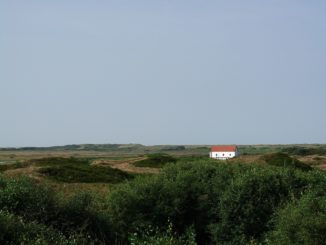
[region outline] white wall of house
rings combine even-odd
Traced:
[[[239,152],[210,152],[210,157],[216,159],[224,160],[235,157],[240,155]]]

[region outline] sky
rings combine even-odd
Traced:
[[[117,0],[28,0],[0,0],[0,147],[45,146],[91,143],[138,143],[146,145],[169,144],[279,144],[306,143],[326,143],[326,0],[288,0],[225,0],[215,1],[176,0],[137,1]]]

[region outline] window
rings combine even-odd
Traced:
[[[228,155],[231,156],[231,153]]]

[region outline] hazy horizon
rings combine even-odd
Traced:
[[[55,146],[74,144],[114,144],[137,143],[145,145],[280,144],[325,144],[326,104],[326,1],[278,0],[264,2],[256,0],[242,1],[156,1],[80,1],[0,0],[0,105],[1,110],[0,147]]]

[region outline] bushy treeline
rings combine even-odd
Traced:
[[[0,176],[0,244],[97,244],[106,242],[112,240],[110,231],[111,231],[108,212],[105,212],[104,203],[99,202],[95,196],[87,193],[80,193],[68,199],[62,198],[46,185],[36,183],[32,180],[24,177],[16,179],[8,179]]]
[[[272,244],[278,244],[277,236],[272,235],[278,232],[286,232],[286,226],[283,222],[282,210],[286,209],[291,212],[287,205],[299,205],[306,195],[310,195],[312,201],[326,194],[326,177],[324,173],[319,171],[304,172],[293,168],[284,168],[265,166],[256,166],[234,165],[204,162],[181,163],[165,168],[160,175],[147,178],[141,178],[119,187],[111,194],[109,203],[111,215],[116,228],[120,231],[127,231],[122,239],[127,240],[127,234],[142,228],[146,230],[147,226],[159,227],[164,230],[170,219],[177,234],[183,234],[192,227],[199,244],[246,244],[252,242]],[[321,241],[326,238],[326,233],[316,232],[306,244],[321,244],[313,240],[316,236]],[[317,211],[311,210],[308,215],[326,215],[325,205]],[[310,222],[312,230],[319,226],[326,228],[326,224]],[[295,242],[289,234],[284,236],[291,242]],[[305,222],[300,216],[295,216],[300,222]],[[307,237],[295,238],[303,242]],[[305,236],[302,231],[296,236]]]
[[[300,146],[287,147],[283,148],[282,151],[283,152],[293,155],[305,156],[310,155],[325,155],[326,153],[326,147],[323,145],[316,147],[298,147]]]
[[[252,165],[238,165],[208,161],[195,161],[170,164],[157,175],[140,177],[115,187],[105,200],[90,194],[80,194],[68,199],[61,198],[49,188],[25,178],[16,180],[0,178],[0,244],[16,244],[134,244],[173,244],[177,245],[188,244],[323,244],[326,239],[326,176],[324,172],[315,170],[305,171],[296,168]]]

